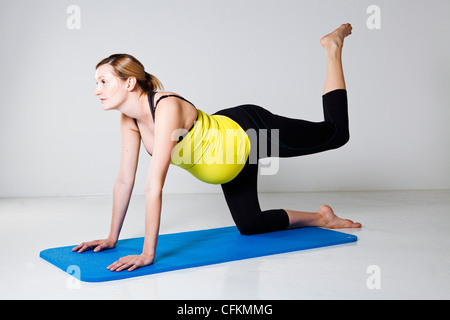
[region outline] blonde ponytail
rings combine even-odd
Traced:
[[[146,72],[145,71],[145,76],[146,82],[147,82],[150,89],[149,91],[152,92],[157,90],[164,90],[163,86],[159,79],[152,75]]]

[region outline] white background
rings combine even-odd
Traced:
[[[278,175],[260,177],[260,191],[271,192],[430,189],[450,189],[450,103],[448,97],[450,65],[449,59],[450,43],[449,1],[324,1],[247,0],[81,1],[0,1],[0,109],[0,197],[68,195],[110,195],[119,165],[120,148],[119,112],[103,112],[95,93],[94,68],[97,62],[113,53],[129,53],[138,58],[150,72],[162,81],[167,91],[178,92],[207,113],[246,103],[258,104],[278,114],[314,121],[322,121],[321,97],[325,75],[325,52],[319,44],[320,38],[343,23],[352,22],[354,32],[345,42],[343,59],[349,100],[351,141],[341,149],[305,157],[281,160]],[[220,187],[202,183],[183,170],[172,166],[164,189],[165,193],[220,192]],[[142,146],[135,194],[142,194],[150,159]],[[368,5],[377,4],[381,10],[381,30],[371,30],[366,25]],[[67,7],[74,4],[81,8],[81,29],[67,29]]]

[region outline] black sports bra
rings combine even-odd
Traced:
[[[190,102],[184,98],[180,96],[176,95],[164,95],[159,98],[156,102],[156,104],[154,104],[154,98],[156,93],[155,91],[148,95],[148,97],[149,105],[152,116],[153,122],[155,122],[155,110],[158,104],[162,99],[170,97],[175,97],[185,101],[191,104],[195,109],[195,105]],[[192,130],[195,124],[195,121],[194,124],[184,135],[180,136],[178,142],[182,141],[185,136],[186,136],[188,132]],[[138,129],[139,131],[139,127],[136,119],[133,119],[135,122]]]

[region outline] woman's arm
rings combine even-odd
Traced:
[[[170,103],[165,101],[158,106],[156,115],[155,128],[155,136],[153,150],[153,154],[146,182],[145,193],[146,204],[145,221],[145,239],[142,254],[124,257],[109,266],[108,269],[118,271],[126,270],[131,271],[146,265],[152,264],[154,260],[159,231],[162,202],[162,192],[165,180],[171,160],[172,151],[177,142],[171,139],[172,134],[175,130],[183,127],[181,112],[181,107],[175,100]]]
[[[108,238],[117,242],[120,232],[128,207],[134,185],[139,156],[140,146],[140,134],[136,125],[132,119],[122,113],[120,122],[122,143],[121,148],[121,156],[119,172],[114,185],[113,192],[113,206],[110,233]]]
[[[132,119],[122,114],[120,122],[121,134],[122,141],[121,146],[121,156],[119,173],[113,187],[113,203],[110,233],[107,239],[90,241],[81,244],[73,248],[72,251],[77,251],[80,253],[86,250],[92,249],[96,252],[106,249],[114,248],[118,240],[121,228],[127,211],[133,188],[138,161],[140,146],[140,135],[135,123]]]

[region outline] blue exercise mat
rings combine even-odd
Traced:
[[[107,266],[126,255],[139,255],[142,251],[144,238],[138,238],[119,240],[115,248],[99,252],[87,251],[82,253],[72,252],[72,248],[76,245],[44,250],[40,252],[40,257],[80,280],[90,282],[98,282],[122,279],[176,270],[264,256],[295,251],[353,242],[357,240],[356,236],[326,229],[312,227],[295,229],[248,236],[241,235],[235,226],[212,229],[161,235],[159,237],[154,264],[130,272],[126,270],[120,272],[107,270]]]

